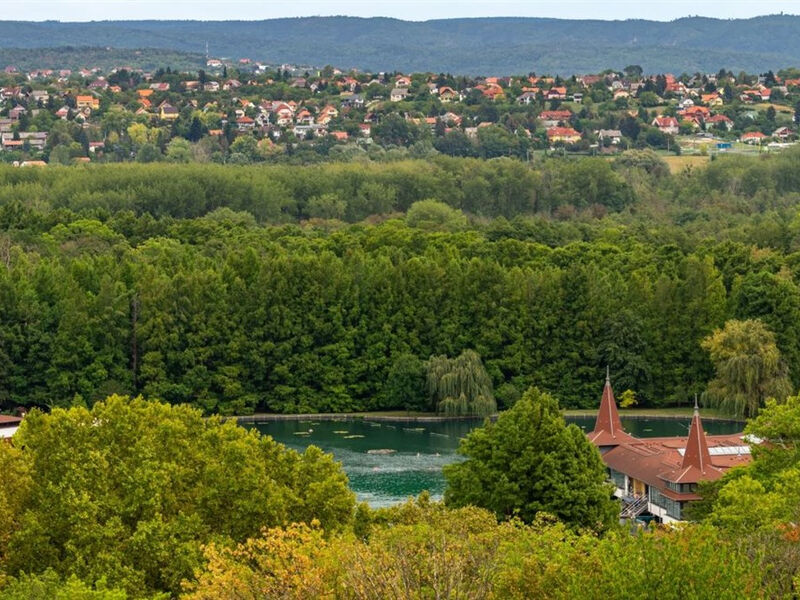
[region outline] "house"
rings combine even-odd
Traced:
[[[516,99],[519,104],[528,105],[536,101],[536,93],[528,91],[530,92],[525,92]]]
[[[101,78],[89,83],[88,88],[93,89],[106,90],[109,86],[108,82]]]
[[[247,116],[243,116],[236,119],[237,128],[239,132],[243,132],[252,131],[255,126],[255,120],[252,118]]]
[[[657,127],[662,133],[670,135],[676,135],[679,131],[679,124],[676,118],[671,117],[657,116],[652,122],[652,126]]]
[[[7,132],[0,135],[0,142],[4,150],[23,149],[26,145],[35,150],[43,150],[47,140],[47,132],[18,132],[19,139],[15,141],[13,133]]]
[[[0,439],[10,441],[11,438],[17,430],[23,418],[6,415],[0,415]]]
[[[795,135],[796,132],[792,130],[787,127],[780,127],[773,132],[772,137],[777,139],[786,140]]]
[[[705,119],[706,126],[711,126],[719,128],[723,128],[723,127],[729,131],[733,128],[734,124],[732,120],[728,117],[724,115],[719,114],[713,115]]]
[[[69,117],[70,111],[69,107],[65,105],[60,108],[55,114],[58,118],[65,120]]]
[[[616,130],[606,129],[602,129],[598,131],[598,139],[602,142],[609,140],[610,144],[616,145],[620,144],[623,136],[620,130]]]
[[[347,141],[348,137],[348,136],[347,132],[343,131],[331,131],[330,130],[329,135],[338,141]]]
[[[723,105],[723,98],[719,94],[715,92],[715,93],[701,95],[701,102],[706,105],[710,107],[719,106]]]
[[[180,114],[179,110],[175,107],[169,104],[165,100],[159,107],[159,117],[161,120],[165,120],[169,121],[176,120]]]
[[[740,142],[751,144],[761,144],[768,136],[758,130],[753,132],[747,132],[742,134],[740,138]]]
[[[39,104],[37,103],[46,104],[49,100],[49,95],[47,91],[43,90],[34,90],[30,92],[29,98],[35,103]]]
[[[164,92],[169,91],[171,85],[167,82],[156,82],[158,83],[153,83],[149,86],[151,90],[159,92]]]
[[[207,67],[216,68],[221,68],[223,65],[222,61],[218,59],[212,59],[207,59],[206,63]]]
[[[90,95],[80,95],[76,97],[76,107],[79,109],[87,109],[95,110],[99,109],[100,105],[99,99],[94,96]]]
[[[599,450],[614,488],[614,495],[622,500],[621,517],[633,518],[648,514],[663,523],[672,523],[684,520],[684,510],[687,504],[702,499],[697,493],[698,482],[718,480],[730,468],[749,463],[751,459],[750,443],[759,441],[742,434],[716,435],[705,435],[696,401],[688,436],[647,438],[637,439],[624,431],[617,410],[608,373],[594,429],[586,436]]]
[[[19,120],[21,116],[28,112],[26,108],[18,105],[9,110],[8,117],[13,120]]]
[[[461,99],[459,94],[454,90],[450,87],[444,86],[439,89],[439,97],[442,103],[447,103]]]
[[[203,86],[203,90],[207,92],[215,92],[219,91],[220,87],[220,86],[219,82],[215,81],[207,81]]]
[[[402,87],[408,88],[411,84],[411,79],[407,77],[403,76],[399,76],[396,80],[395,83],[395,87],[401,88]]]
[[[371,124],[367,123],[360,123],[359,126],[360,134],[365,137],[370,137],[371,135]]]
[[[550,143],[561,142],[567,143],[569,144],[576,143],[581,140],[581,133],[570,127],[552,127],[547,129],[547,138]]]
[[[365,102],[364,97],[359,94],[354,94],[347,96],[343,96],[341,103],[342,108],[360,108],[364,106]]]
[[[102,141],[96,141],[94,142],[89,142],[89,148],[88,148],[90,153],[95,153],[99,150],[103,150],[104,148],[104,142]]]
[[[323,125],[317,124],[299,124],[294,126],[293,131],[294,135],[299,139],[305,139],[311,135],[318,136],[325,132],[327,128]]]
[[[553,87],[546,93],[546,99],[551,100],[566,100],[567,96],[567,91],[566,87]]]
[[[548,111],[543,111],[539,114],[538,118],[542,123],[544,127],[554,127],[562,123],[566,123],[571,119],[572,115],[571,111],[567,110],[546,110]]]
[[[390,101],[395,102],[399,102],[404,100],[407,98],[409,91],[407,88],[401,88],[397,87],[392,90],[390,94]]]
[[[223,85],[223,90],[233,90],[237,89],[242,86],[241,81],[234,79],[228,79]]]

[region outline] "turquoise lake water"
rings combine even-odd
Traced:
[[[474,428],[482,424],[482,420],[421,422],[387,421],[373,421],[360,419],[340,420],[285,420],[260,423],[253,425],[261,432],[272,436],[275,440],[300,451],[312,444],[332,454],[341,462],[360,501],[365,501],[374,507],[391,505],[428,490],[434,498],[440,498],[444,490],[442,467],[460,459],[456,452],[460,439]],[[628,432],[637,437],[647,437],[687,435],[690,419],[623,419],[623,425]],[[704,429],[710,434],[734,433],[742,430],[742,423],[704,420]],[[595,417],[569,417],[568,421],[574,423],[587,432],[593,429]],[[369,453],[386,449],[395,451],[391,454]]]

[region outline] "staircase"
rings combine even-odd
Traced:
[[[646,511],[648,504],[648,498],[646,494],[629,502],[623,501],[623,507],[620,514],[620,519],[631,519],[639,516]]]

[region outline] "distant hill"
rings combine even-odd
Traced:
[[[207,41],[213,56],[235,58],[247,57],[272,63],[288,62],[321,66],[329,63],[342,68],[356,67],[369,70],[440,71],[468,74],[555,73],[566,74],[592,72],[639,63],[647,72],[717,71],[721,68],[754,72],[800,65],[800,16],[777,15],[743,19],[723,20],[695,17],[666,22],[638,20],[618,21],[505,18],[456,19],[410,22],[386,18],[316,17],[251,21],[109,21],[82,23],[0,21],[0,47],[17,48],[84,46],[123,48],[156,48],[202,54]]]
[[[168,66],[180,70],[195,71],[205,66],[205,55],[197,53],[191,53],[159,48],[131,48],[69,47],[21,48],[0,48],[0,68],[11,64],[22,70],[30,70],[40,68],[65,68],[74,70],[84,67],[98,67],[104,70],[122,66],[152,70]]]

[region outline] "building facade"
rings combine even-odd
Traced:
[[[748,463],[751,459],[750,443],[758,440],[747,439],[745,434],[705,435],[696,401],[688,437],[636,438],[624,431],[618,413],[609,377],[607,376],[594,430],[586,436],[600,451],[607,468],[610,480],[614,486],[614,495],[622,501],[621,517],[628,518],[650,516],[661,522],[668,523],[685,520],[684,511],[688,504],[701,498],[697,493],[698,482],[718,480],[728,468]]]

